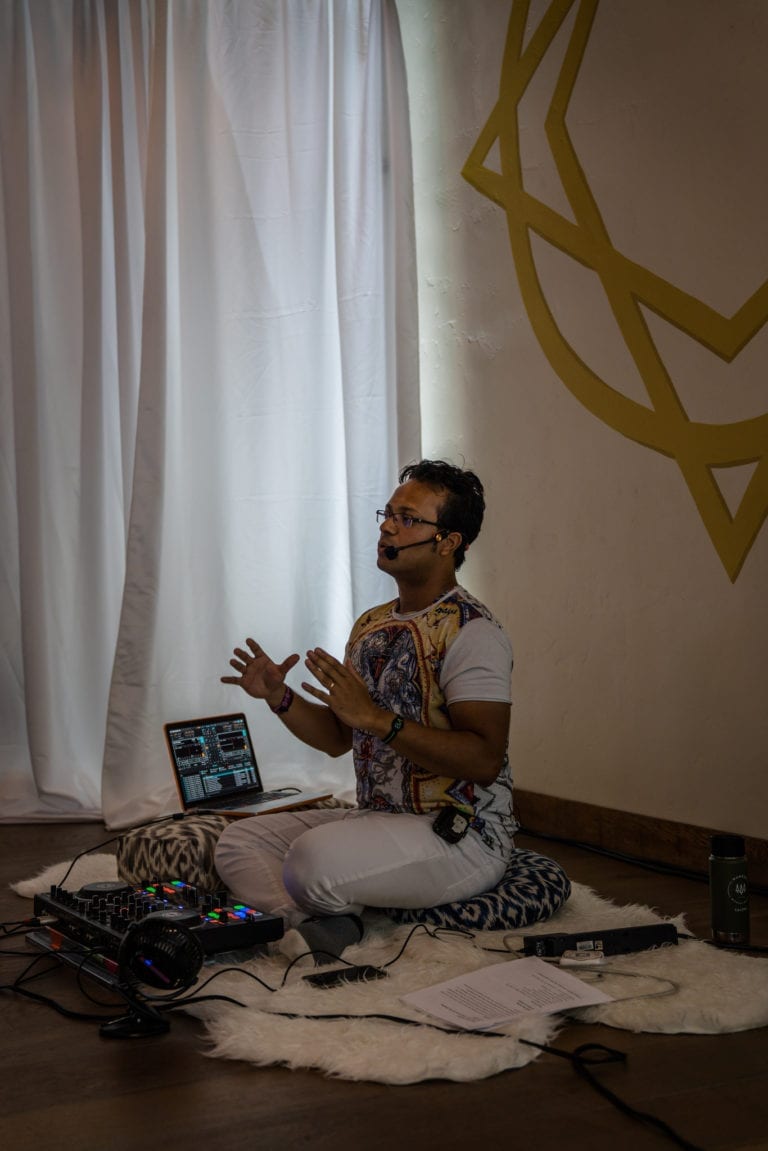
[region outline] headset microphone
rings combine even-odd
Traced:
[[[428,539],[405,545],[398,547],[391,545],[383,549],[385,557],[391,560],[395,560],[401,551],[410,548],[441,541],[444,533],[437,533],[436,535]]]

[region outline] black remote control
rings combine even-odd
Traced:
[[[347,982],[370,981],[387,977],[387,972],[372,965],[362,964],[311,974],[303,977],[306,982],[318,987],[333,987]]]

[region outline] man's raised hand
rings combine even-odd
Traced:
[[[248,649],[240,648],[234,649],[234,657],[229,662],[238,674],[221,677],[221,682],[238,686],[254,698],[267,700],[271,705],[279,703],[284,690],[284,681],[287,674],[300,658],[298,654],[289,655],[281,664],[276,664],[253,639],[249,638],[245,642]]]

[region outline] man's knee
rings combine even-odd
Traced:
[[[331,882],[328,877],[334,858],[334,853],[325,844],[327,837],[322,834],[322,829],[313,829],[300,837],[291,846],[283,864],[283,884],[294,902],[303,909],[318,913],[332,913],[337,910]]]
[[[228,865],[242,854],[242,846],[238,843],[239,838],[235,824],[230,824],[222,833],[217,842],[214,849],[214,864],[218,873],[222,876],[222,868],[226,869]]]

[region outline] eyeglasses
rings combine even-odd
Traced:
[[[381,509],[376,512],[377,521],[379,524],[388,519],[392,520],[396,526],[408,529],[417,524],[426,524],[432,526],[438,527],[439,523],[435,521],[430,521],[426,519],[402,513],[394,512],[388,509]]]

